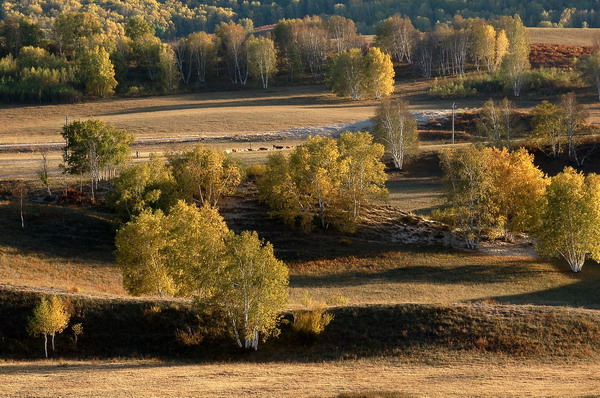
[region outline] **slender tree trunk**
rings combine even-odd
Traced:
[[[48,351],[47,344],[48,346],[47,342],[48,343],[47,335],[48,334],[44,333],[44,347],[46,360],[48,357]]]

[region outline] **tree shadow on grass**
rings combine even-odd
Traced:
[[[290,286],[298,288],[331,287],[345,287],[385,283],[422,283],[440,285],[467,284],[485,284],[504,283],[516,279],[537,277],[545,272],[529,268],[527,260],[517,262],[511,262],[506,266],[495,264],[484,265],[474,263],[463,265],[451,266],[417,265],[403,264],[396,268],[378,272],[362,272],[358,271],[323,275],[294,275],[290,277]]]
[[[0,229],[7,232],[0,234],[0,246],[15,249],[21,254],[31,254],[48,258],[60,258],[70,260],[88,260],[113,261],[114,239],[117,224],[111,218],[110,214],[84,208],[37,204],[28,204],[25,211],[25,228],[21,228],[19,216],[14,207],[7,205],[0,205]]]
[[[581,273],[572,273],[564,261],[556,260],[551,262],[558,272],[564,273],[570,275],[572,283],[565,285],[537,291],[519,294],[492,297],[492,299],[501,303],[520,304],[529,304],[555,306],[563,306],[596,309],[600,309],[600,264],[594,262],[590,260],[586,263]]]

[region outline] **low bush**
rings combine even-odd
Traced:
[[[328,324],[333,320],[334,316],[323,308],[317,308],[315,309],[295,312],[292,327],[293,330],[298,333],[308,337],[315,337],[323,332]]]
[[[464,79],[461,78],[452,80],[448,79],[441,79],[436,78],[433,85],[428,92],[429,97],[438,99],[459,98],[464,98],[476,94],[477,90],[469,87],[465,85]]]

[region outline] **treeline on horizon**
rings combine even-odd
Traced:
[[[319,16],[338,15],[354,20],[361,34],[373,34],[378,22],[396,13],[408,16],[417,29],[425,32],[439,22],[449,22],[456,14],[466,18],[481,18],[490,19],[505,15],[520,15],[526,26],[566,27],[600,27],[600,14],[597,10],[597,2],[590,0],[542,0],[527,2],[512,0],[500,0],[493,2],[481,0],[460,1],[452,0],[432,0],[418,1],[396,0],[377,0],[373,1],[357,0],[277,0],[268,2],[241,0],[191,0],[184,2],[177,0],[164,1],[150,0],[112,0],[84,1],[76,0],[68,2],[41,0],[25,1],[5,1],[0,11],[0,20],[12,16],[25,17],[37,23],[43,30],[50,30],[56,17],[67,12],[91,12],[105,21],[108,29],[119,29],[132,16],[141,16],[152,25],[161,39],[166,40],[183,37],[200,30],[211,32],[223,21],[250,19],[255,26],[276,24],[281,19],[303,18],[307,16]]]
[[[210,88],[226,89],[245,86],[249,83],[266,89],[277,74],[279,84],[295,83],[302,79],[312,79],[316,82],[327,81],[332,87],[332,60],[334,55],[356,48],[365,51],[370,45],[353,20],[337,15],[326,17],[313,16],[300,19],[282,19],[268,32],[255,32],[252,20],[221,22],[212,33],[200,30],[178,39],[164,41],[153,24],[141,17],[130,17],[125,24],[103,24],[100,14],[91,12],[69,12],[58,15],[48,29],[30,19],[13,15],[3,20],[0,26],[0,102],[77,102],[84,96],[105,97],[115,94],[130,96],[171,93],[179,89],[187,91]],[[425,32],[420,32],[407,16],[396,14],[377,23],[375,40],[372,45],[379,48],[397,62],[412,64],[416,72],[423,77],[457,75],[463,75],[468,68],[483,69],[495,74],[504,63],[519,65],[518,72],[529,68],[529,45],[526,30],[520,16],[504,16],[489,20],[456,16],[449,23],[439,23]],[[516,69],[507,64],[503,70]]]

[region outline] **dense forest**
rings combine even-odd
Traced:
[[[216,1],[211,4],[198,4],[191,0],[185,5],[172,0],[162,3],[145,0],[130,2],[64,3],[35,0],[30,2],[3,3],[0,39],[0,102],[76,102],[84,96],[103,97],[115,94],[135,96],[184,90],[238,88],[249,83],[267,88],[275,76],[278,84],[289,84],[301,79],[312,79],[318,82],[328,81],[334,55],[352,49],[367,50],[370,45],[379,48],[396,62],[412,64],[415,73],[424,77],[441,76],[463,76],[467,70],[482,69],[493,75],[488,85],[513,86],[514,95],[519,96],[525,71],[529,69],[529,45],[524,27],[528,24],[554,26],[597,26],[596,11],[584,11],[591,5],[583,2],[580,9],[564,9],[557,3],[549,10],[542,6],[534,13],[530,3],[524,11],[520,5],[498,2],[484,12],[483,3],[461,3],[444,0],[417,4],[395,0],[368,2],[352,0],[347,4],[306,0],[273,2],[267,6],[256,1],[243,3]],[[374,32],[376,37],[372,43],[361,32]]]
[[[103,20],[107,30],[123,31],[121,25],[133,16],[141,16],[153,25],[159,37],[163,40],[186,36],[198,30],[213,31],[220,22],[248,18],[257,26],[275,24],[281,19],[303,18],[314,15],[339,15],[354,20],[360,32],[364,34],[373,33],[375,24],[397,12],[408,16],[416,27],[423,31],[432,27],[438,22],[447,22],[457,15],[467,18],[479,17],[489,19],[499,16],[519,14],[527,26],[600,27],[600,14],[597,10],[597,0],[543,0],[527,2],[512,0],[499,0],[492,2],[481,0],[427,0],[423,1],[405,0],[277,0],[270,2],[239,0],[137,0],[133,1],[113,0],[75,0],[67,1],[43,0],[21,1],[3,1],[0,16],[3,20],[13,15],[26,17],[39,24],[42,29],[49,30],[55,18],[63,13],[76,11],[93,13]]]

